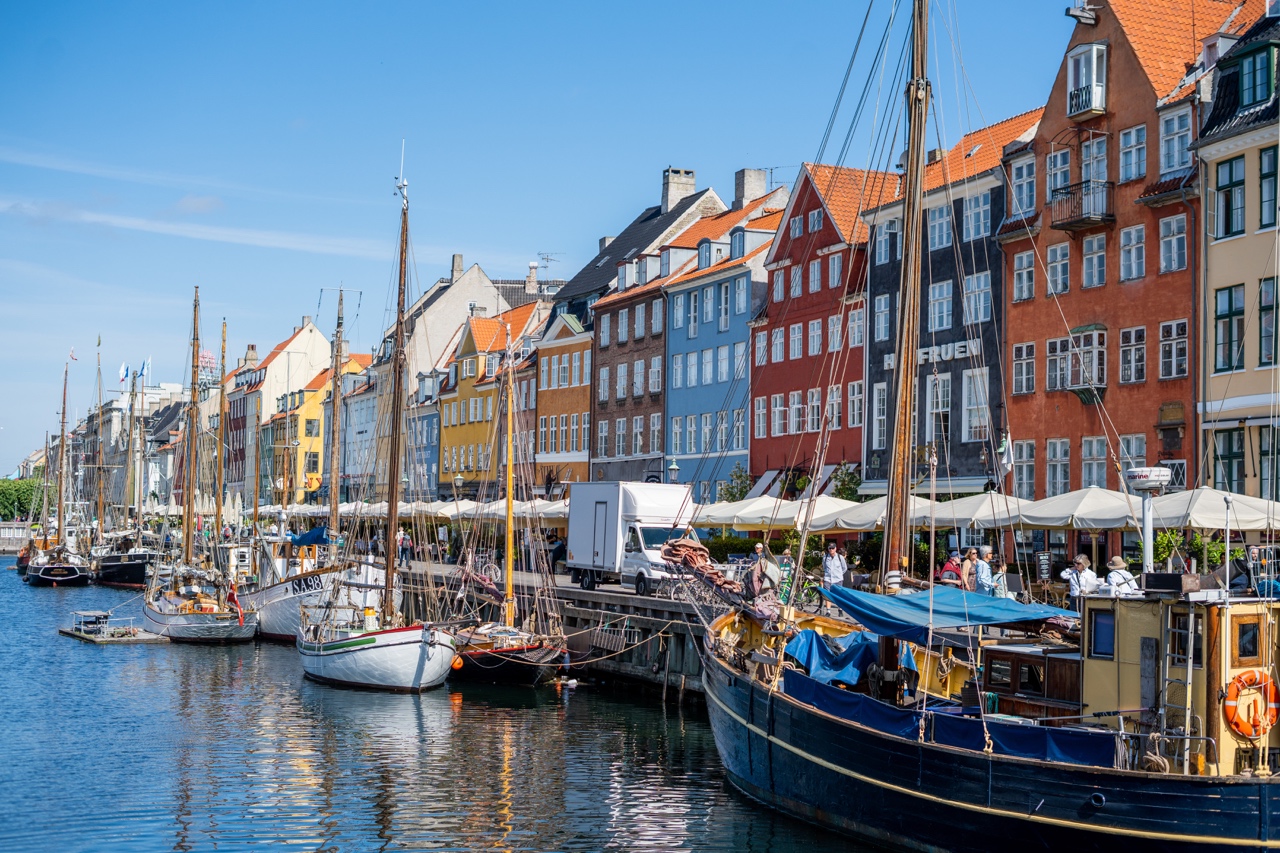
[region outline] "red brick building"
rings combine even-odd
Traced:
[[[1194,409],[1198,347],[1194,333],[1197,293],[1197,235],[1202,223],[1197,164],[1193,149],[1216,47],[1215,34],[1240,32],[1262,13],[1262,1],[1169,0],[1154,5],[1144,0],[1100,0],[1072,15],[1078,19],[1033,141],[1009,146],[1004,161],[1009,175],[1006,219],[999,231],[1005,262],[1007,407],[1015,464],[1007,489],[1024,498],[1043,498],[1091,485],[1120,490],[1123,469],[1157,463],[1173,468],[1176,488],[1194,479],[1198,454]],[[1136,555],[1137,535],[1115,533],[1096,543],[1086,534],[1019,531],[1019,551],[1050,549],[1060,561],[1076,550],[1096,551],[1101,560],[1122,550]]]
[[[867,402],[863,360],[868,318],[865,306],[867,230],[860,215],[897,197],[899,176],[893,173],[806,164],[797,179],[765,265],[770,280],[763,310],[752,323],[750,475],[756,481],[751,494],[789,495],[802,476],[816,482],[816,490],[826,489],[831,472],[842,462],[861,466]],[[817,443],[824,411],[832,424],[826,464],[819,470]]]

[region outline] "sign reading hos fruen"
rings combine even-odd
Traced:
[[[933,346],[919,348],[917,355],[919,364],[935,363],[966,359],[981,352],[981,341],[974,339],[950,343],[940,344]],[[896,353],[887,353],[884,357],[884,370],[894,370],[896,362]]]

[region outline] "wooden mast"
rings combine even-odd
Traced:
[[[385,586],[382,604],[382,618],[384,627],[391,625],[395,616],[394,587],[396,555],[396,533],[398,529],[399,481],[401,469],[401,432],[404,401],[404,316],[406,304],[406,277],[408,214],[407,183],[402,176],[395,185],[402,198],[402,209],[400,235],[397,307],[390,367],[392,384],[392,393],[389,413],[390,429],[387,499],[388,509],[384,548],[385,556]]]
[[[327,534],[330,543],[329,552],[329,561],[331,566],[337,564],[339,555],[337,536],[339,525],[339,458],[341,391],[342,386],[341,375],[343,339],[343,294],[340,288],[338,298],[337,322],[334,335],[331,384],[330,439],[330,453],[328,462],[330,507],[329,508],[329,527]]]
[[[261,393],[260,390],[255,401],[254,427],[253,438],[253,463],[251,499],[253,503],[251,541],[251,565],[254,575],[257,576],[258,550],[260,487],[260,460],[259,456],[260,446]]]
[[[103,481],[105,474],[103,447],[103,436],[104,432],[103,419],[103,399],[101,365],[101,355],[99,350],[97,358],[98,411],[96,460],[97,476],[97,516],[96,523],[97,543],[101,543],[104,535],[103,518],[105,510]]]
[[[126,521],[128,521],[128,507],[135,494],[134,477],[135,406],[134,395],[136,384],[136,373],[132,373],[130,380],[128,415],[128,431],[126,461],[126,471],[124,489],[124,502]],[[140,522],[141,507],[139,503],[134,508]]]
[[[505,517],[505,559],[504,624],[508,627],[515,627],[514,568],[515,559],[514,548],[513,509],[513,477],[514,459],[512,453],[514,370],[514,356],[511,344],[511,326],[507,323],[506,330],[507,343],[506,350],[506,379],[502,392],[506,396],[505,477],[506,494]]]
[[[65,531],[64,471],[66,462],[66,410],[67,386],[69,371],[69,361],[64,367],[64,382],[60,426],[58,471],[57,484],[57,535],[55,539],[55,547],[63,542]]]
[[[49,455],[49,438],[46,432],[44,447],[44,452],[41,476],[41,516],[40,525],[42,540],[42,550],[49,548],[48,488],[50,460]]]
[[[196,438],[198,426],[198,409],[199,331],[199,293],[196,285],[193,307],[191,379],[185,442],[184,500],[183,515],[183,562],[187,565],[191,565],[193,558],[194,516],[194,492],[196,484],[195,470],[196,458]],[[175,571],[174,575],[175,581],[178,575]]]
[[[925,0],[913,0],[913,37],[911,78],[905,91],[908,120],[908,141],[903,195],[904,203],[902,238],[903,254],[899,292],[899,326],[896,350],[895,403],[885,526],[885,539],[881,565],[883,576],[896,568],[909,573],[913,555],[912,529],[910,523],[912,431],[918,376],[916,353],[919,342],[919,288],[921,268],[922,206],[925,136],[931,88],[927,75],[927,5]]]
[[[215,447],[215,542],[221,542],[223,524],[223,497],[224,477],[223,450],[225,438],[226,400],[225,388],[226,324],[225,318],[222,323],[221,344],[221,351],[219,365],[219,408],[218,429]],[[215,555],[220,552],[215,547]]]

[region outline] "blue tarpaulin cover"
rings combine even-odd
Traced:
[[[1010,599],[996,598],[947,587],[933,587],[931,615],[930,610],[930,594],[926,592],[892,596],[869,593],[834,586],[823,592],[839,608],[869,630],[883,635],[919,643],[927,641],[930,623],[934,629],[949,629],[970,626],[1000,625],[1044,620],[1055,617],[1079,618],[1074,612],[1042,604],[1023,604]]]
[[[327,528],[324,526],[319,526],[299,535],[290,534],[290,539],[293,546],[297,547],[301,546],[322,545],[329,544],[329,540],[327,536]]]
[[[832,651],[819,634],[810,628],[799,632],[786,646],[786,654],[793,658],[805,668],[811,677],[825,684],[842,683],[851,686],[855,685],[867,667],[878,660],[878,635],[867,631],[856,631],[835,640],[845,650],[838,654]],[[899,667],[916,671],[915,661],[908,646],[902,645],[899,649]]]
[[[982,719],[927,712],[924,742],[956,747],[981,753],[985,745],[985,734],[990,734],[994,754],[1098,767],[1113,767],[1115,754],[1115,735],[1110,732],[1097,732],[1010,723],[988,720],[984,729]],[[798,701],[835,716],[883,733],[913,740],[918,740],[921,712],[896,706],[820,682],[794,669],[783,672],[784,693]]]

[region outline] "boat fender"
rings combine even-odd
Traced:
[[[458,670],[462,668],[464,664],[464,659],[460,656],[455,656],[455,657],[451,664],[451,668],[454,670]]]
[[[1098,809],[1100,809],[1106,805],[1106,797],[1100,792],[1095,792],[1090,795],[1088,802],[1091,807]]]
[[[1268,674],[1261,670],[1254,669],[1241,672],[1228,684],[1223,705],[1224,716],[1231,729],[1250,740],[1259,738],[1275,726],[1280,715],[1280,692]],[[1239,700],[1241,691],[1256,689],[1262,696],[1266,704],[1265,714],[1261,713],[1257,697],[1242,708]]]

